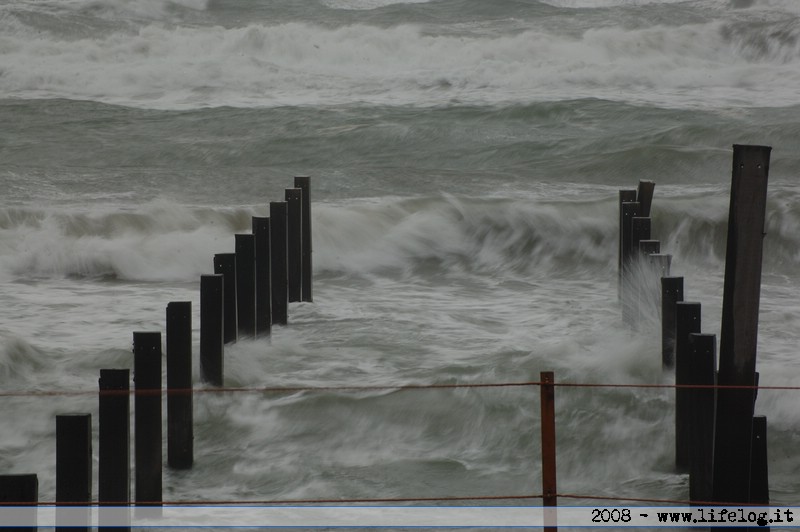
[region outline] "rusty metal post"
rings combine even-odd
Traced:
[[[556,450],[555,414],[554,391],[554,372],[540,372],[541,436],[543,507],[557,507],[557,483]],[[557,531],[555,510],[545,510],[545,531]]]

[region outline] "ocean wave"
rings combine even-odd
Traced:
[[[297,22],[274,25],[255,23],[243,27],[147,25],[67,39],[34,27],[27,29],[17,16],[1,17],[0,51],[5,59],[0,76],[0,97],[86,99],[133,106],[169,109],[229,105],[246,107],[263,106],[337,104],[357,102],[435,106],[457,101],[464,103],[506,103],[593,97],[679,107],[751,105],[754,100],[769,106],[794,104],[800,74],[786,65],[800,62],[797,19],[757,23],[717,20],[676,26],[662,25],[631,29],[616,25],[589,28],[578,35],[535,29],[506,34],[480,35],[433,35],[420,25],[407,24],[384,27],[356,24],[334,27]]]
[[[314,260],[316,273],[348,276],[469,275],[509,277],[574,276],[609,276],[617,267],[618,211],[615,197],[489,198],[430,196],[414,198],[388,198],[347,202],[343,205],[319,204],[313,208]],[[52,212],[6,208],[0,217],[0,269],[12,278],[46,276],[109,277],[141,281],[192,280],[212,270],[212,254],[233,251],[233,233],[249,232],[250,218],[258,212],[249,208],[228,209],[183,206],[166,203],[144,206],[140,212]],[[654,201],[652,238],[661,240],[662,253],[673,254],[675,264],[718,267],[724,263],[727,228],[728,199],[719,187],[711,193],[658,197]],[[800,262],[800,208],[795,194],[772,193],[769,201],[764,249],[765,271],[793,273]]]

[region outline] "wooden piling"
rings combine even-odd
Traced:
[[[719,382],[720,386],[752,386],[755,380],[759,304],[768,176],[771,148],[764,146],[749,146],[735,145],[733,150],[732,181],[728,228],[720,345]],[[718,394],[714,457],[714,500],[729,503],[744,503],[750,500],[750,466],[754,404],[753,389],[720,389]]]
[[[750,503],[759,505],[768,506],[770,502],[768,475],[767,434],[767,417],[762,415],[753,416],[750,484]]]
[[[637,217],[641,206],[638,202],[622,203],[622,249],[621,272],[621,291],[622,311],[623,323],[634,326],[636,313],[633,288],[632,275],[633,250],[638,249],[638,243],[635,249],[633,244],[633,231],[632,222],[633,218]]]
[[[646,258],[650,255],[660,253],[660,241],[658,240],[645,239],[639,241],[639,255]]]
[[[1,529],[5,532],[35,532],[37,528],[38,481],[37,474],[16,474],[14,475],[0,475],[0,504],[4,505],[25,506],[29,506],[29,512],[22,510],[25,514],[22,521],[31,526],[7,527]]]
[[[168,456],[168,466],[174,469],[188,469],[192,467],[193,459],[193,406],[192,383],[192,311],[191,302],[169,302],[166,311],[167,384]]]
[[[224,279],[222,274],[201,275],[200,314],[201,327],[200,336],[200,372],[202,381],[215,386],[223,386],[224,350],[223,334],[224,320],[223,304],[224,294]]]
[[[645,180],[640,180],[638,186],[636,193],[636,202],[640,203],[641,207],[640,212],[640,216],[646,217],[650,217],[651,213],[651,208],[655,184],[653,181]]]
[[[689,334],[701,332],[701,304],[694,302],[677,302],[676,307],[675,362],[675,382],[678,386],[690,384],[691,376],[691,353],[689,345]],[[689,389],[678,387],[676,391],[675,409],[676,423],[675,438],[676,446],[676,471],[686,473],[689,469],[689,450],[691,446],[689,427],[692,406]]]
[[[303,248],[302,235],[302,207],[303,203],[302,194],[302,189],[298,188],[285,189],[285,198],[287,206],[287,286],[289,302],[298,302],[302,300],[302,252]]]
[[[675,343],[677,303],[684,300],[683,291],[684,281],[683,277],[661,277],[662,295],[662,310],[661,314],[662,332],[662,369],[669,369],[673,368],[675,364]]]
[[[690,501],[710,502],[712,495],[712,468],[715,404],[716,393],[713,387],[716,383],[716,336],[711,334],[701,334],[693,333],[689,335],[689,384],[697,386],[709,386],[709,388],[690,388],[688,394],[690,407],[689,412],[689,465]]]
[[[619,190],[619,222],[618,255],[618,297],[621,298],[622,290],[622,283],[624,247],[624,239],[625,241],[624,229],[626,226],[625,217],[623,209],[623,205],[627,203],[631,203],[636,201],[637,190]]]
[[[554,391],[554,375],[552,371],[540,373],[541,448],[542,472],[542,487],[543,499],[542,506],[547,507],[557,507],[557,483],[556,450],[555,412]],[[545,510],[545,531],[556,531],[554,513]]]
[[[57,530],[71,530],[77,532],[88,531],[90,527],[82,525],[88,523],[91,515],[88,506],[92,500],[92,426],[90,414],[65,414],[56,416],[56,504],[67,507],[56,510]]]
[[[312,285],[313,274],[312,265],[312,241],[311,218],[310,185],[310,176],[296,176],[294,179],[294,187],[302,189],[302,255],[302,301],[307,302],[313,302]]]
[[[256,336],[255,302],[256,291],[255,284],[255,247],[253,234],[235,234],[236,267],[236,292],[239,338],[252,338]]]
[[[98,502],[102,505],[123,507],[129,505],[130,499],[130,371],[126,369],[101,369],[99,381],[99,420],[98,453],[99,457],[98,472]],[[111,519],[120,513],[117,508],[100,510],[100,519],[107,515]],[[123,508],[124,514],[127,515],[127,508]]]
[[[272,324],[286,325],[288,321],[287,252],[287,202],[270,202],[270,240],[271,264]]]
[[[644,240],[650,240],[651,236],[651,218],[647,217],[636,216],[631,219],[631,250],[632,260],[638,259],[640,248],[640,242]]]
[[[224,334],[223,336],[225,344],[234,343],[238,340],[238,324],[236,278],[236,253],[214,254],[214,273],[223,275],[224,296],[223,301]]]
[[[255,297],[255,323],[257,336],[269,336],[271,332],[271,290],[270,267],[270,219],[266,217],[252,217],[252,231],[254,236],[256,292]]]
[[[134,380],[136,393],[135,400],[135,495],[136,505],[149,506],[160,506],[162,501],[162,377],[161,364],[162,356],[160,332],[134,332]]]

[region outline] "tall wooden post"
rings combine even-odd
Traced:
[[[130,369],[100,369],[99,387],[98,502],[111,508],[101,508],[99,512],[100,521],[125,522],[129,519],[128,505],[130,501]],[[121,532],[130,528],[121,527],[116,529]]]
[[[715,403],[716,394],[713,387],[716,383],[716,335],[694,333],[689,335],[689,384],[697,386],[710,386],[706,388],[689,388],[689,447],[690,501],[709,502],[712,497],[712,467]]]
[[[619,222],[618,255],[618,297],[621,301],[622,295],[623,265],[624,249],[624,239],[625,241],[624,229],[626,225],[625,215],[623,209],[623,205],[627,203],[631,203],[636,201],[637,192],[634,188],[629,190],[619,190]]]
[[[302,189],[297,188],[285,189],[285,198],[287,205],[287,270],[288,302],[299,302],[302,298],[302,252],[303,248],[302,235],[302,207],[303,203],[302,194]]]
[[[543,507],[557,507],[557,479],[556,456],[555,410],[554,393],[554,372],[540,372],[541,435]],[[549,511],[545,509],[545,531],[556,531],[555,520],[556,515],[554,510]]]
[[[56,416],[56,504],[66,503],[66,507],[57,509],[57,530],[73,530],[77,532],[88,531],[90,527],[85,525],[91,516],[88,506],[92,500],[92,427],[90,414],[67,414]]]
[[[252,231],[254,236],[256,289],[255,300],[256,336],[269,336],[271,332],[271,290],[270,267],[270,219],[266,217],[252,217]]]
[[[647,217],[651,217],[651,208],[655,185],[654,181],[644,180],[640,180],[637,189],[635,201],[640,203],[641,207],[640,212],[640,216]]]
[[[192,313],[191,302],[169,302],[166,311],[166,322],[167,372],[168,466],[174,469],[187,469],[192,467],[193,459],[193,406],[192,383],[192,332],[191,319]]]
[[[23,517],[22,521],[30,526],[11,527],[3,528],[2,531],[15,532],[35,532],[37,528],[38,479],[37,474],[18,474],[16,475],[0,475],[0,504],[23,506],[30,505],[30,511]]]
[[[288,324],[287,251],[287,202],[270,202],[270,235],[271,269],[272,324],[284,325]]]
[[[763,245],[765,223],[768,174],[771,148],[764,146],[748,146],[734,145],[732,180],[728,229],[720,345],[719,382],[720,386],[752,386],[755,381],[758,321]],[[754,403],[753,389],[720,389],[718,393],[714,457],[714,501],[729,503],[749,503],[751,450]]]
[[[252,338],[256,336],[256,321],[255,317],[256,307],[255,264],[255,243],[253,234],[235,234],[236,263],[236,292],[239,337]]]
[[[302,189],[302,239],[302,301],[307,302],[313,302],[312,285],[313,274],[312,265],[312,241],[311,218],[310,183],[310,176],[296,176],[294,179],[294,187]]]
[[[662,368],[666,370],[674,367],[675,363],[675,345],[677,302],[683,301],[683,287],[684,281],[683,277],[661,277],[662,295],[662,310],[661,314],[662,332]]]
[[[223,332],[224,324],[223,309],[224,287],[223,274],[201,275],[200,303],[201,307],[200,312],[201,329],[200,334],[200,367],[201,379],[205,382],[215,386],[223,386],[224,351]]]
[[[750,486],[750,503],[766,506],[770,504],[768,475],[767,434],[767,416],[760,415],[753,417]]]
[[[236,253],[214,254],[214,274],[223,274],[223,292],[224,344],[235,343],[238,339],[238,325],[236,277]]]
[[[639,211],[641,207],[638,202],[622,203],[622,235],[621,286],[622,315],[624,324],[633,325],[635,321],[635,309],[633,285],[632,281],[633,243],[633,219],[638,216]],[[635,249],[638,249],[638,241]]]
[[[687,302],[677,302],[676,307],[675,365],[675,382],[678,386],[691,384],[691,354],[689,346],[689,334],[701,332],[701,303]],[[689,389],[677,387],[676,392],[675,408],[676,424],[675,438],[676,446],[676,469],[680,472],[685,472],[689,470],[689,450],[691,446],[689,427],[692,406]]]
[[[136,395],[135,400],[135,488],[136,504],[144,506],[160,506],[162,501],[162,370],[161,332],[134,332],[134,379]]]

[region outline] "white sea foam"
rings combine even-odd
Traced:
[[[144,26],[134,33],[120,32],[89,38],[67,40],[34,30],[25,30],[15,19],[0,22],[7,29],[0,38],[0,97],[30,98],[57,97],[95,100],[142,107],[179,108],[226,105],[247,106],[308,105],[360,102],[395,104],[438,105],[454,101],[466,103],[504,103],[594,97],[681,107],[747,105],[787,105],[795,103],[800,82],[800,23],[793,19],[779,25],[745,25],[718,21],[674,27],[660,26],[630,30],[615,25],[590,29],[575,37],[533,29],[512,35],[478,36],[428,35],[419,26],[403,25],[386,28],[358,25],[329,28],[305,23],[255,24],[237,28]]]
[[[371,10],[397,4],[404,4],[427,3],[432,0],[321,0],[322,4],[335,9],[356,10]]]

